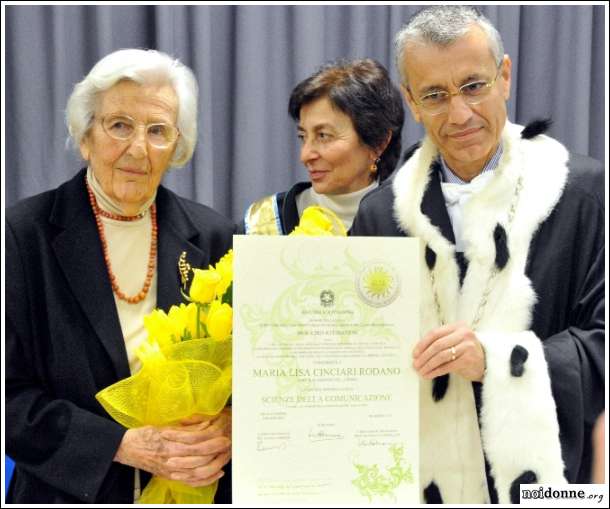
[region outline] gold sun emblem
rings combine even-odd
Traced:
[[[387,296],[389,293],[392,283],[392,276],[382,267],[376,267],[365,276],[364,285],[369,294],[377,298]]]
[[[356,290],[361,299],[367,304],[373,307],[383,307],[392,303],[396,298],[400,291],[400,281],[397,272],[390,264],[384,262],[374,261],[367,264],[356,277]]]

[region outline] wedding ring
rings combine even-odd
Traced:
[[[451,354],[451,361],[455,361],[456,357],[456,353],[455,346],[453,346],[450,348]]]

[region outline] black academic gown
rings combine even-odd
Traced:
[[[491,464],[490,483],[491,500],[518,502],[519,483],[559,481],[561,468],[568,482],[587,483],[590,479],[592,426],[604,405],[605,307],[604,171],[600,162],[567,152],[559,143],[537,132],[518,135],[518,126],[510,125],[505,136],[505,167],[496,173],[495,194],[471,213],[472,225],[466,221],[464,228],[489,228],[478,236],[462,265],[470,265],[463,279],[457,282],[460,262],[454,248],[454,236],[440,184],[440,168],[430,142],[419,148],[393,178],[363,199],[350,233],[356,236],[419,236],[425,246],[422,309],[428,328],[437,327],[428,273],[438,269],[436,284],[442,286],[440,297],[446,304],[455,319],[469,322],[473,315],[460,316],[460,310],[476,309],[491,265],[499,267],[498,286],[492,293],[482,321],[488,372],[484,378],[481,429],[483,452]],[[452,501],[452,483],[464,480],[442,480],[443,474],[432,466],[422,478],[423,502]],[[554,448],[544,441],[558,434],[562,458],[548,456],[536,464],[539,451]],[[539,391],[533,376],[548,371],[551,392]],[[514,175],[525,174],[521,196],[514,200]],[[517,213],[512,227],[507,227],[507,211],[515,200]],[[553,394],[549,409],[542,412],[545,422],[535,412],[550,399],[539,394]],[[431,408],[440,407],[443,399],[425,395]],[[543,353],[533,360],[537,342]],[[432,387],[444,390],[438,378]],[[505,371],[498,380],[493,381],[498,370]],[[505,348],[504,358],[495,352]],[[449,441],[437,445],[445,450]],[[472,303],[459,303],[471,297]],[[445,418],[450,428],[452,417]],[[502,428],[504,435],[494,434]]]

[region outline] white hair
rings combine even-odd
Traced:
[[[440,46],[449,46],[465,35],[474,25],[479,26],[487,36],[492,54],[497,65],[499,66],[504,56],[504,48],[500,34],[490,21],[475,8],[467,6],[451,5],[447,6],[435,6],[424,9],[411,18],[407,24],[403,26],[396,36],[394,43],[395,47],[396,63],[403,84],[407,86],[407,79],[405,63],[405,49],[409,43],[432,44]]]
[[[168,84],[172,86],[178,99],[177,126],[180,132],[175,150],[170,162],[170,166],[183,166],[191,159],[197,140],[197,113],[198,87],[194,74],[188,67],[164,53],[154,50],[132,49],[123,49],[114,52],[99,60],[84,79],[76,84],[68,100],[66,110],[66,120],[70,136],[77,149],[91,125],[99,96],[122,80],[130,80],[141,85],[157,84]]]

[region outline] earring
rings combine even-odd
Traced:
[[[377,158],[371,165],[369,169],[370,173],[373,174],[377,173],[378,169],[377,164],[378,163],[380,162],[380,158]]]

